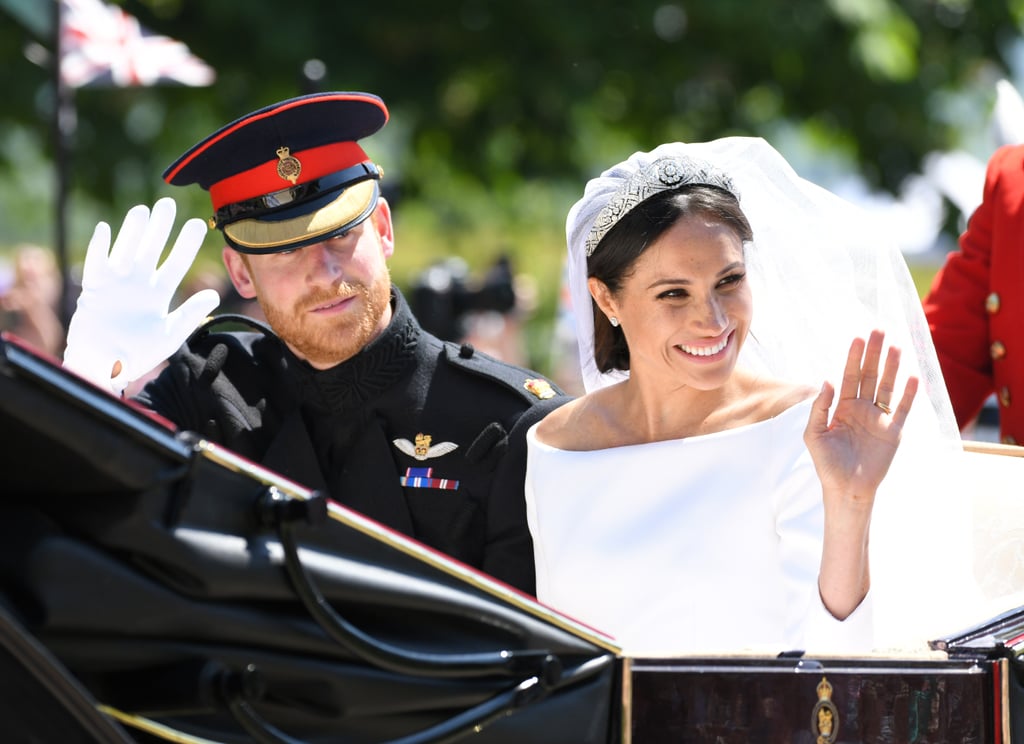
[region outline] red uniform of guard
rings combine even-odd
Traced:
[[[982,203],[973,214],[960,240],[960,250],[949,254],[923,303],[957,420],[962,429],[977,416],[986,398],[994,392],[999,402],[1001,441],[1010,444],[1024,444],[1024,145],[1001,147],[989,161]]]

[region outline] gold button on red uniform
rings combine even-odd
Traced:
[[[1000,308],[1000,298],[997,292],[992,292],[987,297],[985,303],[986,310],[990,314],[994,314],[998,312]]]

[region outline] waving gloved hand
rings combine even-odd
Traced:
[[[82,290],[68,330],[64,366],[90,381],[119,395],[130,382],[141,377],[169,357],[220,302],[219,294],[211,288],[197,292],[171,313],[169,307],[177,288],[197,255],[206,231],[203,220],[193,219],[186,222],[166,259],[157,267],[174,222],[176,207],[173,199],[165,198],[156,202],[151,212],[145,205],[134,206],[127,214],[111,250],[111,228],[104,222],[98,223],[88,246],[83,269]]]

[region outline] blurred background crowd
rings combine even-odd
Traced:
[[[427,328],[548,374],[578,393],[571,314],[562,285],[565,213],[598,167],[668,140],[701,141],[734,134],[766,137],[804,176],[860,204],[901,243],[922,294],[981,197],[985,161],[1000,144],[1024,141],[1024,106],[1017,91],[1024,71],[1024,3],[1017,0],[658,0],[495,3],[488,0],[386,0],[354,8],[331,0],[309,0],[296,4],[251,0],[241,5],[190,0],[0,0],[0,76],[6,103],[0,111],[0,306],[3,327],[57,356],[63,348],[62,327],[73,305],[77,272],[94,223],[101,219],[116,223],[130,206],[170,194],[179,202],[179,215],[207,217],[210,207],[203,191],[167,187],[159,175],[176,156],[222,123],[273,101],[317,90],[365,90],[385,98],[392,118],[368,152],[385,169],[384,194],[392,201],[401,248],[391,261],[392,275]],[[220,288],[225,311],[259,312],[237,301],[222,272],[218,234],[210,232],[190,284]]]

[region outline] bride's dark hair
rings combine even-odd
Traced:
[[[610,229],[587,260],[588,276],[598,278],[614,295],[620,291],[622,282],[632,271],[634,264],[647,248],[679,220],[696,215],[710,219],[730,229],[745,244],[753,240],[752,229],[735,196],[722,188],[701,184],[688,184],[677,189],[658,192],[633,208]],[[615,369],[630,370],[629,349],[621,327],[614,327],[592,300],[594,323],[594,353],[598,371],[605,372]]]

